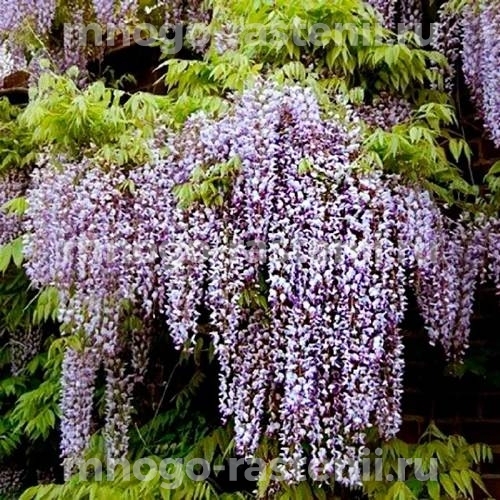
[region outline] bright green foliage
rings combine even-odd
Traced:
[[[184,467],[172,460],[167,466],[165,470],[160,470],[160,461],[166,456],[144,455],[140,458],[146,458],[155,463],[155,467],[146,466],[141,470],[146,477],[145,481],[140,481],[125,467],[119,465],[114,472],[114,477],[108,478],[105,471],[101,481],[95,480],[82,481],[77,475],[63,485],[56,485],[40,486],[28,489],[21,497],[22,500],[71,498],[76,500],[89,498],[104,499],[164,499],[181,500],[189,498],[202,500],[232,498],[247,498],[245,493],[220,494],[220,490],[217,486],[216,476],[206,481],[195,481],[188,476]],[[211,433],[191,444],[188,451],[181,454],[167,454],[166,457],[183,459],[185,463],[194,458],[206,460],[212,468],[223,463],[232,450],[232,433],[231,428],[220,428],[216,429]],[[86,459],[102,456],[102,440],[95,438],[93,447]]]
[[[24,392],[18,397],[11,416],[12,422],[16,427],[16,431],[24,433],[30,440],[46,439],[55,426],[59,410],[60,370],[66,339],[49,340],[50,350],[37,355],[27,366],[25,370],[25,378],[31,383],[39,378],[39,383],[30,390]]]
[[[51,354],[43,352],[31,360],[21,374],[15,377],[11,376],[0,380],[0,408],[2,416],[0,420],[0,460],[6,458],[19,448],[22,442],[26,439],[31,441],[46,440],[55,429],[58,410],[60,367],[62,359],[62,351],[52,349]]]
[[[22,126],[19,120],[17,119],[20,113],[20,109],[10,104],[6,98],[0,98],[0,172],[13,167],[20,167],[28,165],[34,161],[36,153],[30,144],[31,131]]]
[[[499,209],[500,207],[500,161],[496,161],[490,169],[486,175],[485,180],[488,186],[491,197],[490,202],[494,208]]]
[[[32,148],[40,150],[46,148],[51,152],[68,154],[78,156],[84,153],[101,159],[108,163],[123,165],[144,162],[148,157],[147,141],[153,137],[158,115],[160,99],[146,93],[138,93],[128,97],[122,91],[106,88],[102,82],[97,82],[81,91],[71,78],[50,73],[44,73],[40,79],[37,87],[30,90],[30,103],[18,118],[21,125],[30,131],[30,144]]]
[[[0,271],[5,272],[9,266],[11,262],[18,268],[22,265],[23,259],[23,250],[22,237],[18,237],[10,242],[5,244],[0,247]]]
[[[67,498],[86,500],[90,498],[103,499],[175,499],[182,500],[187,498],[200,499],[248,498],[246,492],[223,494],[216,475],[205,481],[194,481],[186,474],[186,469],[177,465],[173,460],[182,459],[185,463],[194,458],[201,458],[207,461],[213,469],[233,454],[232,427],[216,427],[194,406],[205,380],[204,365],[213,361],[213,348],[199,339],[191,354],[182,352],[167,378],[159,403],[155,404],[156,410],[150,420],[140,427],[136,426],[131,430],[130,453],[128,457],[132,468],[135,460],[150,459],[156,464],[156,471],[149,474],[150,467],[146,466],[142,470],[147,477],[146,481],[140,481],[125,467],[118,465],[113,476],[111,471],[104,470],[101,478],[90,466],[85,470],[88,480],[81,480],[78,473],[64,484],[42,485],[28,489],[20,498],[33,499]],[[86,460],[98,459],[101,463],[105,463],[105,449],[103,435],[99,432],[93,436],[91,445],[85,457]],[[57,356],[68,342],[73,343],[72,339],[59,339],[52,344],[50,356]],[[187,371],[190,375],[174,390],[172,386],[179,370]],[[162,459],[173,459],[164,471],[158,467]],[[179,485],[169,489],[168,484]]]
[[[471,151],[465,140],[454,134],[447,128],[456,125],[456,120],[453,109],[450,105],[437,103],[430,103],[422,105],[415,110],[410,121],[394,126],[389,132],[378,128],[368,137],[365,143],[367,152],[366,157],[369,163],[373,163],[392,172],[402,173],[406,177],[419,183],[450,204],[467,196],[477,196],[479,192],[478,187],[473,185],[466,181],[456,163],[463,158],[469,162],[471,158]]]
[[[488,494],[477,468],[481,463],[493,461],[492,451],[488,446],[481,444],[470,444],[460,435],[446,436],[432,423],[421,438],[418,444],[412,445],[396,439],[383,445],[382,464],[380,478],[392,477],[405,480],[390,481],[376,480],[377,471],[373,471],[370,481],[364,482],[364,488],[370,500],[383,500],[387,499],[408,500],[426,499],[437,500],[465,500],[474,498],[474,488],[478,488]],[[437,479],[433,480],[431,460],[434,460]],[[402,460],[406,460],[408,464],[406,468]]]
[[[457,122],[450,98],[443,91],[427,89],[442,89],[442,82],[438,67],[447,65],[443,55],[420,48],[411,32],[398,37],[378,24],[370,7],[358,0],[343,0],[339,2],[284,0],[273,2],[255,0],[249,9],[248,1],[234,0],[222,2],[213,1],[214,15],[209,30],[212,42],[202,59],[183,59],[167,55],[167,60],[159,66],[167,70],[165,80],[169,91],[171,124],[178,125],[191,113],[199,109],[216,116],[227,111],[227,100],[232,93],[241,91],[262,77],[274,80],[281,84],[295,83],[313,88],[326,111],[338,110],[337,101],[342,94],[349,101],[360,103],[383,90],[406,98],[415,105],[412,121],[395,126],[391,131],[366,129],[365,158],[369,164],[375,164],[418,181],[448,203],[458,202],[463,205],[479,194],[473,179],[466,180],[457,165],[471,162],[471,151],[457,130]],[[219,192],[204,179],[196,195],[194,186],[182,186],[180,196],[185,203],[200,198],[202,190],[206,199],[220,200]],[[228,26],[237,43],[219,53],[217,45],[217,32]]]
[[[48,287],[47,289],[41,290],[36,299],[36,304],[33,313],[33,318],[32,320],[35,325],[45,323],[50,320],[55,323],[57,320],[57,316],[59,301],[59,295],[57,289],[54,287]]]
[[[200,97],[214,95],[220,96],[229,91],[242,90],[258,75],[272,75],[286,66],[289,70],[278,73],[281,77],[310,84],[320,79],[319,86],[325,90],[334,91],[343,90],[357,86],[378,91],[383,89],[406,93],[426,83],[439,83],[439,77],[436,71],[430,71],[431,63],[444,64],[445,60],[441,55],[418,48],[410,33],[400,40],[379,25],[371,8],[357,0],[344,0],[336,2],[326,2],[322,0],[293,1],[281,0],[273,2],[258,0],[251,3],[241,0],[214,2],[214,20],[209,28],[213,35],[224,26],[230,26],[238,41],[238,48],[218,53],[215,41],[211,46],[204,61],[169,59],[164,64],[169,69],[165,80],[177,97],[189,96]],[[313,63],[314,69],[303,70],[303,61]]]

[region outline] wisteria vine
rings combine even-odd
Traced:
[[[441,9],[439,23],[446,31],[437,38],[436,48],[444,52],[448,57],[451,63],[449,81],[453,79],[457,61],[461,60],[461,65],[464,77],[479,116],[483,121],[486,130],[497,147],[500,147],[500,26],[500,2],[496,0],[482,0],[478,1],[467,1],[460,10],[454,9],[450,2],[445,3]]]
[[[163,315],[175,346],[187,349],[198,336],[201,310],[210,312],[209,326],[219,365],[219,408],[222,419],[234,421],[236,449],[241,455],[252,455],[265,434],[279,440],[285,478],[293,483],[308,463],[315,475],[332,474],[348,485],[358,481],[344,469],[359,458],[369,428],[375,426],[383,438],[393,437],[400,428],[404,342],[400,328],[407,306],[406,290],[413,288],[432,343],[441,344],[450,360],[460,360],[468,343],[472,303],[477,282],[490,276],[499,284],[499,234],[497,222],[478,217],[454,221],[445,216],[430,194],[398,177],[363,169],[360,163],[360,120],[355,110],[343,106],[324,117],[312,92],[298,87],[284,88],[262,83],[235,99],[232,110],[221,119],[211,119],[200,113],[191,117],[179,133],[166,132],[167,154],[159,146],[151,163],[131,170],[100,166],[91,160],[45,162],[34,172],[28,195],[29,206],[25,223],[26,270],[34,285],[59,289],[62,329],[78,337],[78,345],[67,348],[63,369],[62,424],[62,453],[69,476],[89,443],[92,426],[91,402],[97,370],[103,364],[107,377],[105,434],[109,461],[119,460],[127,451],[133,387],[147,360],[148,320]],[[145,330],[126,335],[121,327],[124,314],[132,308],[144,321]]]

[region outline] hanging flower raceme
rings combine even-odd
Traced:
[[[398,328],[406,308],[405,290],[413,282],[432,342],[439,342],[453,359],[459,359],[467,343],[470,307],[466,294],[472,294],[482,260],[468,248],[469,231],[445,218],[426,192],[413,188],[397,189],[403,180],[386,179],[380,174],[357,174],[352,160],[357,150],[358,128],[346,118],[324,120],[310,91],[259,87],[238,100],[233,111],[218,122],[198,116],[189,122],[170,161],[180,171],[191,171],[193,184],[185,183],[176,191],[192,201],[184,216],[186,231],[179,233],[185,251],[181,266],[175,265],[182,288],[169,295],[167,315],[172,321],[174,338],[185,341],[196,332],[197,312],[203,304],[212,311],[213,336],[220,365],[220,410],[224,419],[234,419],[237,451],[242,454],[253,454],[263,434],[275,435],[281,442],[285,476],[290,482],[300,476],[308,447],[314,471],[319,474],[341,470],[358,461],[366,430],[375,422],[384,438],[392,437],[399,430],[402,369],[402,339]],[[221,172],[225,172],[227,185],[221,184]],[[460,269],[466,274],[453,281]],[[357,481],[352,477],[340,477],[347,482]],[[454,318],[452,322],[443,322],[442,317]],[[437,309],[436,290],[441,291]],[[198,184],[201,194],[192,194]],[[218,181],[210,184],[211,175]]]
[[[15,238],[20,236],[22,232],[21,220],[19,216],[6,210],[5,204],[17,198],[24,196],[29,182],[29,177],[25,171],[20,170],[16,170],[3,174],[0,178],[0,207],[4,207],[0,212],[0,244],[4,244],[9,242]]]
[[[105,171],[87,160],[75,163],[47,164],[33,173],[34,184],[29,193],[30,206],[27,215],[25,253],[29,260],[26,273],[38,287],[55,286],[60,294],[60,318],[63,330],[80,336],[83,346],[81,355],[94,363],[77,361],[78,351],[68,350],[68,370],[82,362],[82,368],[94,374],[102,363],[107,374],[107,416],[106,435],[110,460],[121,458],[127,449],[125,428],[130,416],[129,400],[134,374],[126,374],[120,363],[126,349],[120,330],[122,308],[128,303],[136,303],[138,294],[145,296],[143,314],[146,319],[153,309],[148,302],[154,296],[151,266],[158,254],[145,233],[137,233],[148,221],[146,212],[134,204],[133,195],[122,185],[127,178],[118,168]],[[88,421],[80,426],[78,433],[71,429],[71,413],[63,412],[63,420],[69,424],[63,427],[63,455],[67,460],[69,472],[90,439]],[[62,374],[67,382],[63,387],[63,410],[70,407],[69,400],[80,406],[87,406],[84,400],[92,389],[92,377],[88,374],[86,387],[76,384],[70,371]],[[142,356],[138,353],[130,363],[140,369]],[[142,333],[138,333],[140,342],[144,343]],[[127,422],[119,424],[117,418]]]
[[[434,49],[447,56],[449,65],[446,69],[442,68],[435,68],[444,76],[444,84],[447,91],[451,92],[455,85],[455,81],[458,64],[461,58],[462,42],[462,20],[460,15],[456,10],[452,8],[448,1],[440,6],[438,12],[437,21],[433,24],[432,35],[433,36],[432,43]]]
[[[96,379],[99,366],[99,354],[96,350],[89,347],[82,347],[81,349],[67,348],[62,365],[61,396],[61,455],[63,460],[65,479],[69,478],[74,471],[85,452],[89,444],[92,428],[93,398]]]
[[[488,224],[484,217],[464,219],[453,221],[444,216],[426,191],[419,191],[398,187],[401,192],[400,204],[406,207],[400,233],[404,246],[411,251],[405,258],[406,266],[411,272],[411,282],[432,345],[441,344],[448,358],[455,361],[462,359],[468,344],[473,304],[476,288],[487,266],[487,238]]]
[[[127,452],[133,383],[144,370],[148,330],[124,337],[121,327],[123,317],[130,309],[147,321],[158,311],[163,314],[176,347],[189,347],[197,334],[202,310],[210,313],[210,326],[219,366],[219,406],[222,419],[234,421],[236,449],[240,455],[252,455],[265,435],[279,440],[285,480],[296,482],[307,462],[318,479],[326,473],[351,486],[361,479],[347,469],[361,460],[367,429],[376,426],[382,438],[392,438],[400,428],[403,362],[402,322],[406,309],[406,290],[413,286],[432,343],[440,343],[450,358],[459,359],[467,345],[474,288],[494,243],[482,219],[450,221],[427,193],[398,177],[361,169],[356,162],[360,149],[359,117],[343,106],[323,117],[313,92],[299,87],[283,88],[262,82],[235,99],[229,112],[217,120],[198,114],[190,118],[180,132],[167,134],[168,154],[163,158],[158,152],[150,164],[130,170],[102,166],[86,160],[48,164],[37,170],[29,194],[25,247],[27,273],[36,286],[55,286],[60,292],[62,329],[77,334],[81,346],[68,348],[63,368],[63,454],[69,474],[89,443],[91,424],[89,405],[98,368],[103,363],[106,376],[106,442],[109,462],[119,459]],[[132,363],[123,361],[132,352]]]
[[[421,34],[421,26],[423,14],[422,0],[366,0],[379,14],[382,20],[382,23],[386,28],[400,32],[411,30]]]
[[[487,248],[487,272],[485,273],[485,277],[489,277],[493,282],[496,287],[497,293],[500,296],[500,221],[497,219],[489,219],[483,233]]]
[[[480,14],[480,19],[482,40],[481,63],[482,94],[483,96],[482,106],[484,113],[484,122],[486,130],[489,132],[496,146],[500,147],[500,0],[484,0],[481,2],[482,10]]]
[[[434,45],[436,49],[441,51],[448,57],[450,64],[450,70],[446,78],[448,84],[452,83],[455,74],[457,62],[461,60],[463,74],[478,115],[483,121],[486,130],[497,147],[500,147],[500,4],[500,0],[470,0],[465,2],[460,11],[456,10],[450,2],[445,3],[439,10],[438,31]]]

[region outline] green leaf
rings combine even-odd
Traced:
[[[457,489],[463,494],[467,494],[467,489],[464,484],[461,476],[460,471],[454,470],[453,469],[450,471],[450,475],[453,482]]]
[[[11,243],[12,259],[16,267],[20,267],[22,264],[24,259],[23,252],[23,242],[21,237],[19,237],[12,241]]]
[[[458,162],[462,153],[463,149],[464,143],[462,139],[450,139],[449,142],[449,148],[452,155],[456,162]]]
[[[439,481],[441,485],[449,496],[454,500],[457,498],[457,492],[454,484],[452,480],[449,475],[445,473],[441,473],[440,475],[439,473]]]
[[[489,498],[491,496],[486,488],[482,479],[480,475],[476,472],[471,470],[470,472],[469,470],[469,474],[473,482],[486,494],[487,494]]]
[[[427,487],[427,491],[431,500],[440,500],[441,496],[441,489],[440,485],[438,481],[429,481],[426,485]]]
[[[10,263],[12,256],[12,246],[11,242],[6,244],[0,246],[0,271],[4,273],[7,269]]]
[[[273,472],[272,463],[267,462],[264,468],[259,476],[257,485],[258,493],[258,497],[264,497],[266,494],[270,484],[271,479]]]
[[[472,479],[470,473],[466,470],[465,470],[460,471],[460,472],[462,483],[465,487],[466,491],[470,498],[474,498],[474,493],[472,483]]]
[[[492,175],[500,174],[500,161],[496,161],[489,170],[487,175],[489,176]]]
[[[13,199],[5,203],[1,208],[1,210],[10,214],[14,214],[18,216],[22,216],[26,211],[28,207],[28,202],[26,197],[22,196]]]

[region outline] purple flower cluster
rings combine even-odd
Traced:
[[[449,64],[445,71],[440,67],[437,71],[443,72],[445,88],[451,92],[455,86],[456,70],[461,58],[462,42],[462,19],[458,12],[450,6],[446,1],[438,10],[438,18],[436,23],[434,23],[433,40],[432,44],[434,49],[442,53],[447,57]]]
[[[487,221],[485,232],[484,231],[487,250],[487,268],[486,277],[488,277],[492,280],[496,287],[498,296],[500,296],[500,221],[497,219],[491,219]]]
[[[486,130],[488,131],[497,147],[500,147],[500,0],[483,0],[482,5],[482,10],[480,16],[482,43],[481,60],[480,65],[482,85],[482,107],[484,114],[484,122]]]
[[[26,190],[28,186],[29,178],[25,171],[19,170],[14,170],[0,176],[0,209],[8,202],[14,199],[25,195]],[[7,243],[22,234],[22,226],[20,217],[15,214],[8,213],[4,210],[0,210],[0,245]]]
[[[63,37],[63,51],[59,61],[60,70],[66,70],[72,66],[77,66],[81,71],[85,70],[87,63],[86,47],[81,45],[81,36],[80,32],[81,28],[84,24],[84,13],[82,9],[75,9],[73,16],[73,22],[65,27]]]
[[[139,4],[138,0],[121,0],[119,3],[119,14],[121,19],[125,19],[136,14],[137,10],[138,10]]]
[[[3,85],[4,78],[13,72],[15,67],[15,63],[14,59],[11,54],[7,43],[3,42],[4,43],[0,43],[0,89]]]
[[[447,4],[443,5],[439,12],[438,33],[435,44],[436,49],[442,51],[448,58],[450,62],[450,71],[447,77],[448,84],[452,83],[455,73],[456,63],[461,59],[463,73],[479,117],[484,121],[484,125],[495,144],[500,147],[500,0],[468,0],[458,14]]]
[[[466,82],[469,87],[471,97],[482,117],[484,112],[482,104],[483,98],[483,87],[482,83],[483,79],[483,62],[482,51],[484,50],[481,23],[481,17],[479,13],[479,4],[471,4],[465,6],[462,13],[462,50],[461,54],[462,60],[462,68]]]
[[[61,384],[62,392],[60,405],[61,409],[61,454],[63,459],[64,471],[66,480],[72,474],[83,456],[89,444],[92,433],[92,421],[94,388],[99,364],[98,354],[94,349],[87,347],[77,350],[68,346],[66,350],[62,366],[62,377]]]
[[[93,0],[92,2],[96,18],[99,23],[104,26],[108,24],[114,24],[116,17],[116,9],[115,11],[116,3],[114,0]]]
[[[457,66],[460,61],[463,73],[479,118],[484,122],[484,127],[497,147],[500,146],[500,0],[466,0],[458,11],[454,1],[449,0],[441,5],[438,11],[438,18],[434,26],[432,43],[435,49],[446,55],[449,61],[449,66],[444,74],[445,86],[449,91],[453,90]],[[422,22],[422,0],[367,0],[380,14],[386,27],[393,29],[401,23],[407,29],[415,30],[419,22]]]
[[[422,23],[422,15],[423,9],[421,0],[366,0],[380,15],[383,25],[387,28],[393,30],[403,28],[405,31],[410,30],[416,30],[419,24]]]
[[[400,18],[398,22],[404,25],[406,30],[411,30],[415,31],[420,23],[422,23],[422,17],[423,9],[422,0],[402,0],[400,3]]]
[[[147,304],[157,292],[151,279],[154,269],[155,254],[148,239],[138,232],[148,220],[141,207],[131,210],[134,205],[133,196],[119,188],[126,179],[125,175],[115,169],[105,170],[87,160],[76,163],[63,163],[56,165],[43,165],[33,173],[33,184],[29,192],[30,205],[26,220],[25,254],[31,260],[26,270],[33,282],[40,287],[56,286],[60,295],[60,319],[65,331],[79,335],[85,346],[83,353],[93,364],[83,363],[80,367],[76,351],[68,350],[65,363],[63,390],[63,421],[69,425],[62,425],[63,437],[62,448],[69,472],[88,441],[88,434],[90,413],[81,412],[78,408],[87,405],[93,386],[92,377],[102,362],[107,375],[107,401],[106,434],[110,457],[121,458],[126,450],[126,430],[130,415],[128,395],[135,375],[126,373],[125,340],[120,332],[122,306],[137,302],[137,293],[144,296],[144,316],[151,314],[152,304]],[[143,369],[144,361],[137,352],[130,362],[139,373]],[[84,422],[74,431],[71,415],[80,415]],[[139,334],[137,339],[144,348],[144,335]],[[82,370],[89,370],[85,379]],[[77,376],[71,370],[75,370],[81,375]],[[142,257],[145,261],[141,268]],[[71,410],[73,404],[77,409]]]
[[[265,434],[279,441],[284,475],[289,482],[297,480],[308,460],[315,475],[334,474],[347,485],[357,481],[340,469],[360,459],[367,429],[375,426],[383,439],[396,435],[401,423],[403,344],[400,326],[406,310],[406,290],[414,288],[432,343],[440,343],[451,359],[459,359],[467,345],[474,288],[487,267],[498,277],[500,241],[492,239],[491,221],[477,219],[453,221],[444,216],[429,194],[395,176],[360,170],[355,163],[360,149],[359,117],[349,109],[339,107],[324,117],[312,92],[298,87],[284,88],[262,83],[235,99],[229,112],[217,120],[196,113],[179,133],[167,133],[168,154],[161,156],[159,146],[151,163],[128,171],[83,160],[44,165],[34,173],[26,224],[26,271],[36,286],[56,286],[60,292],[62,328],[81,337],[82,350],[68,349],[63,368],[63,453],[68,474],[88,444],[91,427],[91,401],[96,370],[102,363],[106,373],[106,440],[109,460],[120,459],[127,451],[134,371],[140,377],[147,363],[148,321],[158,310],[165,318],[173,341],[179,349],[190,347],[199,330],[200,310],[209,309],[211,332],[219,365],[219,406],[222,419],[234,421],[236,448],[241,455],[252,455]],[[130,308],[145,321],[146,328],[124,338],[121,323]],[[189,204],[179,203],[188,192]]]
[[[416,294],[418,304],[432,345],[441,344],[449,359],[456,361],[461,360],[468,346],[471,319],[475,290],[487,267],[487,236],[489,224],[483,217],[472,218],[455,221],[445,218],[426,192],[404,189],[401,195],[401,202],[407,205],[408,218],[404,220],[400,234],[404,244],[411,252],[405,256],[406,266],[411,272],[411,284]]]
[[[136,14],[138,7],[138,0],[92,0],[93,9],[97,22],[104,26],[109,26],[118,25],[120,21],[122,21]]]
[[[191,250],[206,247],[213,251],[204,257],[190,254],[183,266],[187,287],[178,292],[183,301],[169,304],[178,308],[174,330],[185,339],[195,330],[196,312],[202,303],[211,308],[214,340],[220,366],[220,411],[224,419],[234,419],[237,452],[252,455],[264,433],[279,438],[288,481],[299,477],[309,448],[312,468],[318,475],[333,472],[333,467],[358,459],[367,428],[376,425],[382,437],[389,438],[399,430],[403,364],[401,334],[398,328],[406,308],[405,290],[413,284],[432,342],[442,344],[450,358],[459,359],[467,344],[471,309],[476,281],[484,264],[481,233],[462,222],[453,222],[444,217],[427,192],[403,185],[400,178],[387,179],[379,173],[356,173],[352,159],[357,154],[357,124],[337,118],[323,119],[313,95],[304,89],[259,88],[244,95],[230,114],[216,122],[200,117],[193,118],[178,143],[175,162],[194,171],[239,158],[241,170],[220,208],[197,203],[187,211],[183,244]],[[199,289],[206,282],[206,297]]]
[[[397,0],[367,0],[367,3],[377,10],[381,17],[382,23],[385,27],[389,29],[393,29],[395,25],[397,2]]]
[[[203,0],[162,0],[156,4],[159,7],[163,6],[165,13],[165,23],[173,25],[187,21],[192,22],[209,22],[209,14],[204,4]]]
[[[0,12],[2,12],[0,19],[0,31],[8,32],[17,30],[26,23],[30,22],[34,22],[34,27],[38,34],[42,35],[46,35],[51,28],[56,8],[56,0],[32,0],[17,2],[12,2],[8,0],[0,0]]]
[[[390,94],[386,92],[382,92],[375,96],[371,104],[364,104],[356,108],[356,112],[361,119],[371,127],[380,128],[384,130],[389,130],[394,126],[409,120],[411,116],[412,106],[407,100]]]
[[[65,15],[70,15],[70,18],[66,18],[61,49],[51,50],[50,58],[61,72],[74,65],[84,72],[90,57],[102,56],[98,51],[81,43],[81,29],[88,23],[96,21],[105,27],[116,25],[135,14],[137,10],[137,0],[125,0],[121,1],[109,0],[94,0],[88,5],[81,5],[65,11]],[[19,30],[28,25],[44,40],[50,34],[58,5],[56,0],[34,0],[15,2],[0,0],[0,10],[2,14],[0,18],[0,33],[4,32],[13,35]],[[23,46],[16,40],[15,36],[11,36],[12,53],[23,52]],[[15,69],[25,68],[24,58],[16,57],[21,61],[14,60]],[[0,81],[2,76],[2,69],[0,69]]]

